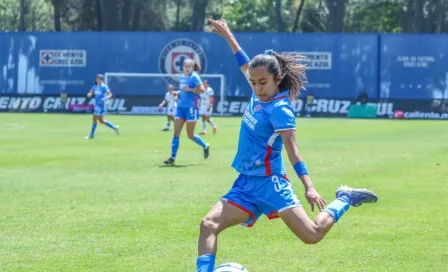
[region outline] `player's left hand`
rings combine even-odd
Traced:
[[[319,210],[320,211],[322,211],[324,209],[326,202],[324,198],[313,188],[315,187],[308,187],[305,192],[305,196],[308,202],[311,206],[311,211],[314,212],[314,210],[315,204]]]

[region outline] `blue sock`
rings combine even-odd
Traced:
[[[338,221],[342,216],[350,207],[351,199],[349,195],[344,194],[339,197],[328,205],[324,210],[324,211],[328,213],[334,218],[335,222],[339,222]]]
[[[167,123],[166,127],[169,128],[171,123],[170,121],[167,121]]]
[[[207,146],[207,145],[201,137],[197,135],[194,135],[193,141],[197,144],[204,148],[208,147]]]
[[[116,128],[116,126],[109,121],[105,121],[105,125],[109,127],[110,128],[115,130]]]
[[[97,126],[97,124],[93,123],[95,124],[92,124],[90,135],[91,136],[93,137]]]
[[[215,256],[211,254],[208,254],[200,256],[197,259],[197,272],[213,272],[215,263]]]
[[[172,143],[172,153],[171,158],[174,159],[176,158],[177,153],[179,146],[180,141],[179,136],[173,136]]]

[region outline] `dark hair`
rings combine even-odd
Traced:
[[[266,67],[269,73],[271,73],[276,81],[278,75],[281,75],[281,80],[279,86],[280,89],[288,89],[290,99],[295,99],[300,95],[300,91],[303,87],[303,83],[306,83],[306,72],[305,74],[306,66],[298,62],[307,59],[303,56],[298,54],[280,54],[268,49],[264,54],[259,54],[252,59],[249,65],[249,69],[260,67]]]
[[[187,61],[188,61],[192,63],[193,65],[193,70],[197,72],[198,72],[202,69],[201,68],[200,64],[196,62],[192,59],[188,59],[184,60],[184,64],[186,60]]]

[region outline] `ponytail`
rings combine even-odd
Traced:
[[[198,72],[202,69],[201,68],[200,64],[199,64],[195,62],[194,62],[193,66],[193,70],[197,72]]]

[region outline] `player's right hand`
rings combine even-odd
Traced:
[[[214,20],[210,18],[208,20],[211,25],[211,31],[216,33],[221,36],[225,38],[229,38],[232,34],[231,31],[228,26],[226,21],[223,19],[218,20]]]
[[[311,206],[312,213],[313,212],[316,205],[320,212],[321,211],[323,210],[326,204],[326,202],[324,198],[313,188],[315,187],[310,187],[305,189],[305,196],[308,202]]]

